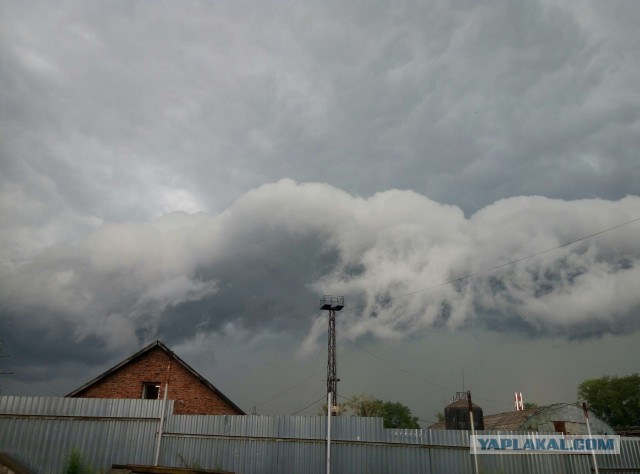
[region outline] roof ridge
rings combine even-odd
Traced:
[[[246,415],[244,411],[233,402],[216,387],[171,350],[168,346],[158,339],[155,340],[135,353],[78,388],[65,395],[65,397],[74,397],[96,383],[110,375],[156,347],[160,348],[181,365],[201,382],[241,414]]]

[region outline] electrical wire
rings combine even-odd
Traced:
[[[320,367],[318,363],[319,357],[318,357],[315,364],[316,366],[315,370],[307,377],[301,381],[291,386],[280,392],[268,399],[262,402],[255,405],[256,407],[264,405],[274,400],[296,388],[305,383],[316,375]]]
[[[354,399],[350,398],[340,395],[338,395],[338,398],[341,398],[354,403],[357,401]],[[418,420],[419,421],[427,423],[434,424],[436,423],[436,421],[417,418]]]
[[[630,221],[597,232],[559,245],[539,252],[515,259],[499,265],[477,271],[470,274],[441,283],[432,287],[417,290],[400,296],[408,296],[442,286],[454,283],[460,281],[485,273],[521,262],[522,261],[532,258],[560,249],[578,242],[583,241],[598,235],[617,229],[635,222],[640,221],[640,217]]]
[[[437,423],[437,421],[431,420],[426,420],[418,418],[418,421],[422,422],[429,423],[432,425]]]
[[[260,403],[256,404],[256,407],[264,405],[274,400],[296,388],[301,385],[305,383],[317,374],[314,371],[311,375],[299,382],[278,393],[272,397]]]
[[[318,351],[314,365],[313,374],[311,375],[316,375],[322,366],[327,367],[323,364],[319,364],[322,357],[322,352]],[[313,395],[313,388],[312,384],[308,384],[304,391],[304,397],[300,400],[309,400],[309,394]],[[327,381],[323,379],[323,384]]]
[[[301,412],[319,402],[325,399],[325,398],[324,394],[322,397],[316,400],[300,409],[292,413],[290,416],[293,416]]]
[[[640,221],[640,217],[628,221],[599,231],[532,254],[514,259],[504,263],[483,269],[432,286],[396,296],[388,299],[391,300],[409,296],[461,281],[508,266],[545,254],[611,231],[634,223]],[[447,391],[452,391],[452,389],[414,374],[384,359],[362,347],[342,334],[340,337],[346,340],[354,346],[374,358],[422,382]],[[511,405],[507,403],[475,396],[475,399],[501,405]],[[364,308],[368,305],[363,305],[350,308],[345,308],[346,312]]]
[[[362,347],[350,339],[343,335],[339,336],[344,339],[357,348],[366,353],[372,357],[390,366],[395,369],[400,371],[416,379],[428,384],[447,391],[451,391],[452,390],[448,387],[443,386],[435,382],[425,379],[402,368],[393,363],[389,362],[373,353]]]
[[[640,221],[640,217],[631,220],[555,246],[541,251],[511,260],[507,262],[489,267],[424,288],[398,295],[388,299],[391,300],[414,295],[423,292],[462,281],[483,274],[509,266],[571,245],[617,229],[627,226],[636,222]],[[384,359],[362,347],[345,336],[340,336],[344,339],[363,352],[376,359],[403,373],[429,385],[448,391],[453,390],[449,387],[446,387],[437,383],[419,376],[402,368]],[[306,379],[298,383],[273,397],[262,404],[266,403],[284,394],[305,382],[311,378],[311,376]],[[475,397],[475,399],[497,404],[502,405],[508,404],[506,403],[480,397]],[[347,311],[351,311],[364,308],[368,305],[362,305],[344,309]],[[293,413],[294,415],[319,402],[322,398]]]
[[[532,254],[514,259],[504,263],[483,269],[428,287],[412,291],[408,293],[398,295],[388,298],[388,301],[409,296],[458,282],[511,265],[560,249],[605,233],[634,223],[640,221],[640,216],[624,223],[611,227],[596,232],[561,244]],[[359,306],[343,308],[346,312],[364,308],[368,305],[359,305]]]
[[[386,360],[364,348],[342,334],[340,337],[350,343],[357,348],[374,358],[388,365],[393,368],[410,376],[422,382],[436,387],[449,392],[455,391],[451,387],[447,387],[417,375],[401,367]],[[509,403],[478,397],[474,397],[474,399],[501,405],[511,405]]]

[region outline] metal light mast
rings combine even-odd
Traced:
[[[331,405],[332,411],[331,415],[336,415],[337,405],[337,384],[339,380],[337,376],[336,338],[335,329],[335,313],[344,307],[344,296],[333,297],[330,295],[325,295],[321,300],[321,305],[320,309],[329,311],[328,338],[328,353],[327,376],[327,393],[331,395]]]

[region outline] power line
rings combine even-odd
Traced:
[[[515,259],[499,265],[477,271],[470,274],[441,283],[432,287],[414,291],[400,296],[409,296],[421,292],[460,281],[485,273],[508,266],[512,265],[519,262],[542,255],[593,237],[630,224],[640,220],[640,218],[636,218],[631,221],[606,229],[597,232],[559,245],[539,252]]]
[[[341,398],[351,402],[356,403],[357,401],[357,400],[340,395],[339,398]],[[436,423],[436,421],[431,420],[427,420],[419,418],[417,418],[418,420],[419,421],[432,424]]]
[[[256,406],[261,406],[266,404],[274,400],[287,393],[308,381],[309,380],[316,375],[316,371],[309,376],[301,381],[278,393],[272,397],[260,403],[256,404]]]
[[[574,244],[631,224],[640,221],[640,217],[634,219],[567,242],[558,245],[538,252],[514,259],[501,264],[486,268],[428,287],[416,290],[408,293],[398,295],[388,300],[411,296],[415,294],[458,282],[530,259]],[[346,340],[361,351],[399,371],[422,382],[447,391],[452,391],[451,387],[446,387],[437,383],[419,376],[397,365],[392,363],[369,351],[343,335],[340,336]],[[497,401],[480,397],[474,397],[478,400],[503,405],[510,405],[509,403]],[[360,305],[345,310],[350,311],[364,308],[368,305]],[[296,414],[321,400],[321,399],[293,413]],[[419,420],[427,422],[429,420]]]
[[[418,418],[418,422],[419,421],[427,423],[433,424],[437,423],[437,421],[431,420],[426,420]]]
[[[324,394],[322,397],[316,400],[302,408],[298,410],[291,414],[291,416],[293,416],[301,412],[317,403],[318,403],[325,399]]]
[[[483,269],[428,287],[420,289],[388,298],[388,301],[409,296],[458,282],[486,273],[508,266],[551,252],[591,238],[622,227],[627,226],[636,222],[640,221],[640,216],[624,223],[611,227],[596,232],[561,244],[532,254],[514,259],[504,263]],[[365,308],[367,304],[348,308],[347,311]]]
[[[388,361],[373,353],[369,351],[343,335],[340,336],[349,342],[357,348],[366,353],[372,357],[388,365],[395,369],[404,373],[422,382],[436,387],[449,392],[455,391],[450,387],[446,387],[430,380],[424,378],[404,369],[401,367]],[[502,405],[510,405],[510,403],[502,402],[494,400],[478,397],[476,395],[475,399],[497,404]]]
[[[316,360],[314,364],[313,375],[317,374],[320,369],[321,365],[317,363],[321,361],[323,355],[321,351],[318,351],[318,355],[316,356]],[[314,391],[311,384],[308,384],[305,390],[304,391],[304,396],[303,400],[308,400],[309,398],[310,393],[312,397],[314,393]]]
[[[393,368],[402,372],[425,383],[447,391],[451,391],[451,389],[447,387],[441,385],[435,382],[425,379],[402,368],[390,362],[389,362],[373,353],[362,347],[350,339],[343,335],[340,336],[346,340],[354,346],[374,358],[392,367]]]
[[[390,299],[395,299],[410,296],[415,294],[458,282],[492,271],[524,261],[568,246],[631,224],[640,221],[640,217],[628,221],[599,231],[561,244],[526,256],[517,258],[504,263],[483,269],[425,288],[402,294]],[[452,389],[414,374],[388,361],[360,346],[356,343],[348,338],[342,335],[342,337],[354,346],[374,358],[420,381],[444,390],[451,391]],[[479,397],[474,397],[478,400],[503,405],[507,405],[507,403]],[[366,307],[366,305],[362,305],[347,309],[347,311]]]
[[[310,375],[299,382],[291,386],[280,392],[263,402],[256,404],[256,406],[261,406],[266,404],[274,400],[305,383],[312,378],[317,374],[319,368],[317,362],[319,358],[316,361],[316,367],[314,371]]]

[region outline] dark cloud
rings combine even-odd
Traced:
[[[582,342],[637,331],[638,248],[632,226],[459,283],[425,290],[446,281],[549,248],[638,217],[640,126],[639,69],[635,66],[640,37],[635,24],[640,6],[632,2],[569,4],[547,0],[514,4],[478,2],[315,2],[296,5],[244,1],[231,4],[169,3],[4,2],[0,19],[0,335],[20,365],[21,391],[50,370],[62,388],[75,382],[62,373],[84,374],[122,358],[158,336],[203,362],[208,344],[241,344],[270,361],[285,357],[279,350],[311,354],[325,330],[314,304],[322,293],[345,294],[350,302],[341,327],[351,338],[367,341],[405,341],[429,331],[481,330]]]
[[[640,78],[632,60],[638,41],[634,30],[613,27],[616,16],[633,16],[628,3],[603,13],[597,4],[557,5],[543,1],[510,6],[499,2],[416,5],[405,3],[373,8],[367,3],[284,6],[242,3],[224,6],[188,2],[178,11],[168,5],[90,5],[67,3],[62,7],[23,2],[6,5],[3,57],[3,128],[13,131],[3,145],[7,158],[19,156],[24,165],[11,173],[21,183],[44,172],[53,182],[56,200],[82,214],[109,218],[135,218],[187,207],[191,210],[222,209],[249,188],[287,176],[300,181],[325,181],[361,195],[396,187],[413,189],[440,201],[457,204],[470,213],[504,196],[538,194],[566,199],[597,197],[617,199],[637,190],[638,96],[633,86]],[[41,182],[28,193],[46,193]]]
[[[443,205],[410,191],[389,191],[364,199],[327,185],[285,180],[250,191],[219,215],[173,213],[145,223],[106,224],[75,244],[56,244],[37,254],[25,265],[3,273],[4,330],[26,347],[42,341],[28,342],[28,334],[46,334],[47,345],[73,344],[75,351],[90,350],[94,358],[137,348],[145,340],[160,338],[176,344],[206,333],[222,334],[231,328],[253,337],[263,332],[289,333],[296,337],[303,352],[314,348],[325,327],[317,317],[317,301],[322,294],[345,294],[350,306],[342,313],[344,333],[353,339],[370,334],[378,339],[401,340],[430,329],[449,330],[481,325],[496,331],[523,332],[536,336],[557,335],[570,339],[637,330],[638,296],[633,287],[638,280],[640,252],[632,225],[451,285],[441,283],[540,252],[633,219],[640,202],[636,196],[617,201],[588,200],[566,201],[524,197],[503,200],[467,218],[458,207]],[[68,359],[68,351],[53,351],[48,364]],[[32,351],[33,360],[41,360],[41,351]]]

